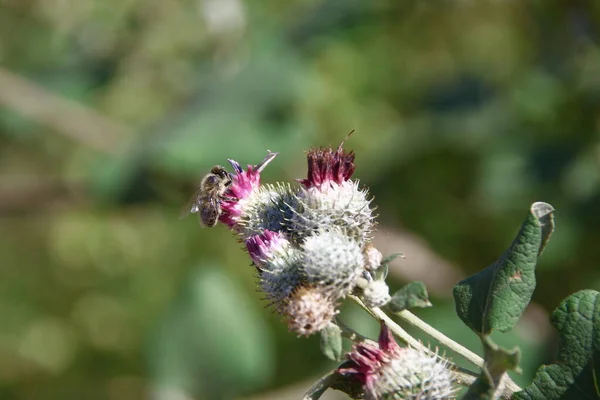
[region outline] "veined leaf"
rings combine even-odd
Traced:
[[[320,344],[322,353],[331,360],[335,361],[339,361],[342,354],[342,339],[341,330],[335,323],[330,323],[329,325],[320,331],[321,339]]]
[[[540,367],[531,385],[513,396],[515,400],[536,400],[540,399],[553,400],[573,400],[596,399],[600,398],[600,325],[600,292],[592,290],[585,290],[576,293],[565,299],[552,315],[552,323],[560,332],[559,350],[556,364]]]
[[[554,227],[553,216],[553,207],[547,203],[537,202],[532,205],[528,216],[512,244],[497,261],[482,271],[462,281],[455,286],[453,291],[457,313],[463,322],[478,334],[488,334],[495,329],[502,332],[512,329],[530,301],[536,285],[535,270],[538,258],[549,239]]]
[[[392,298],[388,304],[390,311],[397,313],[406,309],[413,308],[420,308],[431,307],[431,305],[426,288],[423,282],[415,281],[406,285],[393,294]]]

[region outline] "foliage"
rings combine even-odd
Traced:
[[[479,273],[468,278],[457,284],[454,288],[454,297],[459,318],[478,334],[490,334],[494,328],[502,332],[512,329],[530,301],[536,285],[535,272],[537,260],[554,229],[553,210],[549,204],[543,203],[534,203],[531,212],[511,246],[499,260]]]
[[[267,148],[282,154],[265,175],[270,180],[300,178],[303,164],[301,149],[338,142],[353,128],[352,146],[361,162],[356,174],[377,199],[381,240],[409,258],[390,262],[387,280],[394,291],[415,279],[408,267],[423,257],[396,244],[396,235],[404,230],[427,240],[427,247],[460,268],[460,277],[441,286],[428,266],[419,271],[435,307],[417,312],[469,342],[458,321],[447,321],[451,285],[481,269],[482,260],[493,261],[521,221],[524,205],[541,197],[556,206],[561,227],[536,270],[537,288],[533,298],[536,319],[524,318],[508,336],[522,347],[523,384],[536,371],[525,366],[552,362],[553,337],[546,335],[543,312],[553,310],[561,299],[582,288],[600,288],[597,267],[600,179],[597,163],[600,52],[598,46],[599,5],[593,2],[376,2],[322,0],[281,2],[188,0],[174,1],[7,0],[0,2],[0,348],[0,399],[146,399],[153,393],[156,382],[171,381],[185,365],[195,365],[195,387],[187,394],[198,399],[218,396],[198,389],[211,387],[210,375],[200,365],[195,332],[221,315],[195,311],[202,293],[191,283],[217,269],[237,292],[248,324],[271,340],[240,340],[242,359],[235,359],[217,334],[205,338],[204,349],[228,365],[236,364],[243,379],[231,392],[262,397],[332,366],[318,353],[318,338],[296,341],[270,312],[264,312],[253,274],[239,271],[248,262],[225,229],[199,230],[194,220],[178,221],[179,207],[191,196],[205,171],[231,157],[245,164],[261,158]],[[177,346],[163,343],[164,322],[177,319]],[[259,369],[247,359],[255,351],[263,356]],[[373,325],[355,324],[360,333],[373,332]]]
[[[597,360],[600,353],[600,293],[593,290],[585,290],[576,293],[565,299],[552,315],[552,323],[560,332],[559,352],[556,364],[540,367],[532,384],[523,391],[516,394],[515,399],[576,399],[600,397],[600,390],[598,384],[598,371]]]

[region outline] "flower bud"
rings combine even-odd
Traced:
[[[291,244],[282,232],[263,231],[265,232],[251,237],[246,240],[246,246],[251,257],[259,272],[259,284],[267,299],[279,309],[283,300],[287,298],[302,281],[301,263],[302,259],[301,252]]]
[[[454,383],[452,373],[447,362],[436,354],[429,354],[424,350],[417,350],[409,347],[401,348],[395,341],[388,327],[383,323],[378,343],[364,342],[355,344],[347,357],[352,362],[337,370],[339,374],[351,376],[363,385],[364,397],[369,400],[390,399],[427,399],[431,400],[454,399],[457,389]]]
[[[364,248],[365,265],[365,269],[372,271],[378,269],[383,261],[383,256],[381,252],[370,243]]]
[[[335,301],[318,287],[304,286],[294,291],[288,299],[287,298],[281,312],[286,316],[290,331],[295,332],[302,336],[309,336],[325,328],[333,319],[337,313]]]
[[[312,285],[322,287],[330,295],[335,298],[340,298],[348,294],[354,287],[358,278],[362,275],[364,260],[361,248],[358,243],[348,237],[338,229],[330,231],[319,232],[306,238],[301,248],[303,255],[302,264],[306,281]]]
[[[389,288],[385,282],[381,280],[372,280],[363,290],[362,299],[365,304],[369,307],[381,307],[387,304],[391,299],[389,292]]]
[[[232,177],[232,181],[224,195],[220,203],[221,213],[219,220],[233,229],[235,229],[241,216],[245,213],[245,208],[248,202],[257,191],[260,186],[260,174],[265,167],[279,154],[270,152],[257,166],[249,165],[246,171],[242,169],[239,163],[233,160],[228,160],[236,173]]]

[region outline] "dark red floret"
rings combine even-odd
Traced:
[[[335,151],[330,147],[326,148],[310,149],[307,155],[308,169],[307,178],[299,181],[307,188],[318,187],[333,182],[340,184],[350,179],[355,169],[354,159],[356,154],[352,151],[348,152],[344,151],[343,146],[344,142],[342,142]]]

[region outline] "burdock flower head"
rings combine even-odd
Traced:
[[[383,324],[377,345],[371,342],[363,342],[355,344],[352,350],[347,356],[349,362],[342,365],[337,371],[340,375],[346,375],[358,381],[362,386],[364,393],[364,398],[368,400],[393,399],[426,399],[431,400],[454,399],[457,389],[447,362],[435,354],[427,354],[425,350],[419,350],[408,347],[402,348],[395,341],[390,330],[387,325]]]
[[[327,229],[331,227],[340,228],[350,237],[361,245],[365,245],[370,239],[374,226],[374,217],[366,191],[360,188],[358,182],[351,180],[355,167],[354,160],[355,156],[352,151],[346,152],[343,148],[343,141],[336,150],[329,148],[310,149],[307,156],[308,166],[308,178],[299,180],[303,186],[299,191],[297,196],[299,205],[296,209],[290,223],[291,232],[301,239],[310,235],[317,230]]]
[[[268,154],[259,165],[248,165],[247,170],[243,170],[239,163],[233,160],[228,160],[236,173],[232,176],[232,181],[224,195],[220,203],[221,210],[220,221],[233,229],[237,228],[241,217],[247,213],[247,208],[250,206],[256,195],[260,186],[260,174],[269,163],[279,154],[270,152]]]

